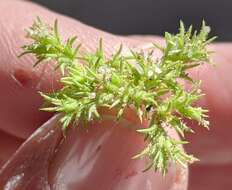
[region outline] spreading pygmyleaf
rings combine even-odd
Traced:
[[[137,130],[140,134],[144,135],[147,146],[137,155],[133,158],[138,158],[149,157],[150,163],[146,169],[153,168],[166,174],[169,162],[173,161],[184,166],[196,160],[193,156],[187,155],[181,147],[186,141],[177,141],[168,135],[166,129],[173,128],[183,139],[185,132],[193,132],[184,122],[185,119],[195,120],[204,127],[208,127],[207,115],[207,111],[199,107],[195,107],[194,104],[202,95],[199,89],[199,82],[191,78],[188,74],[188,70],[198,66],[209,61],[209,53],[205,47],[215,38],[208,39],[208,34],[210,29],[203,21],[200,33],[192,32],[192,26],[187,31],[181,21],[180,26],[180,30],[178,34],[174,35],[166,32],[165,37],[166,44],[163,48],[155,44],[153,50],[158,50],[163,52],[163,56],[159,59],[154,58],[152,52],[141,52],[131,51],[130,55],[122,55],[122,45],[117,52],[110,58],[106,58],[104,54],[102,40],[100,40],[99,46],[95,52],[82,54],[78,51],[81,45],[73,46],[77,37],[71,37],[63,42],[58,31],[57,20],[52,28],[37,18],[32,26],[27,31],[27,36],[34,41],[31,44],[23,46],[24,54],[32,54],[36,56],[37,60],[36,65],[43,61],[50,60],[56,61],[57,67],[61,69],[62,75],[60,81],[63,85],[63,88],[54,93],[41,94],[50,106],[42,109],[46,111],[57,112],[63,112],[63,117],[61,120],[64,130],[73,122],[83,121],[87,122],[94,119],[100,118],[99,108],[113,109],[117,111],[117,116],[119,120],[127,108],[133,109],[142,122],[145,120],[149,121],[147,128]],[[179,82],[180,80],[188,82],[189,86],[188,90]]]

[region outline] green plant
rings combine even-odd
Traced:
[[[184,166],[196,160],[192,155],[186,154],[180,145],[188,142],[182,140],[178,141],[170,137],[167,133],[166,128],[173,128],[184,140],[184,133],[193,131],[185,123],[182,119],[188,119],[197,121],[202,126],[208,128],[207,110],[192,105],[203,95],[199,89],[200,81],[194,80],[189,76],[187,71],[209,61],[210,52],[205,47],[215,38],[207,39],[210,28],[203,22],[200,32],[192,32],[191,25],[187,31],[181,21],[180,26],[179,33],[175,35],[166,32],[164,37],[166,43],[166,47],[161,47],[155,44],[153,50],[148,52],[141,51],[137,52],[131,50],[130,55],[122,55],[122,45],[112,57],[108,58],[104,55],[102,39],[95,53],[79,53],[80,45],[74,47],[75,37],[71,37],[64,42],[61,37],[58,31],[57,20],[53,27],[44,23],[38,18],[34,23],[27,31],[27,36],[34,41],[30,44],[23,46],[24,54],[32,54],[36,56],[37,60],[35,66],[43,61],[52,60],[56,61],[57,67],[61,69],[62,75],[60,81],[64,87],[56,92],[47,94],[40,92],[50,106],[41,109],[50,112],[62,112],[63,116],[61,120],[64,131],[72,122],[83,121],[89,121],[95,119],[100,118],[99,108],[104,108],[117,110],[117,119],[121,118],[126,108],[133,109],[141,121],[146,120],[150,122],[147,128],[139,129],[137,131],[142,134],[147,142],[147,146],[137,155],[133,158],[149,157],[150,163],[146,169],[153,168],[160,171],[164,174],[167,172],[168,165],[171,160]],[[159,59],[155,59],[152,54],[154,50],[162,50],[163,56]],[[180,79],[189,83],[191,87],[187,90],[180,82]]]

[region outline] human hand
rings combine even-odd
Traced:
[[[31,25],[32,21],[36,16],[41,15],[47,21],[52,23],[57,17],[64,31],[61,31],[63,36],[78,35],[80,41],[86,50],[94,50],[98,43],[100,37],[104,38],[107,53],[110,55],[119,44],[122,43],[126,46],[133,48],[146,47],[149,41],[160,40],[160,38],[151,38],[139,37],[127,38],[111,35],[86,26],[68,18],[55,14],[26,2],[16,1],[2,1],[0,8],[4,10],[2,12],[1,31],[3,51],[1,54],[1,62],[0,69],[3,74],[0,75],[1,79],[0,85],[4,90],[0,98],[0,101],[2,106],[1,115],[1,129],[12,136],[4,134],[5,139],[2,144],[6,143],[8,140],[8,146],[12,144],[12,152],[25,139],[38,127],[50,117],[47,113],[39,112],[38,109],[41,105],[42,101],[37,92],[39,90],[50,90],[57,87],[57,75],[53,74],[53,68],[48,65],[39,67],[38,69],[32,69],[33,60],[28,57],[18,60],[16,55],[20,53],[19,47],[24,43],[25,39],[23,29]],[[153,177],[156,184],[160,184],[159,189],[168,189],[168,181],[164,182],[158,175],[149,174],[148,178]],[[146,181],[140,177],[133,181],[135,186],[139,183],[145,185]],[[65,160],[64,153],[59,158]],[[170,174],[172,181],[175,174],[171,173]],[[71,140],[67,142],[73,142],[74,139],[70,137]],[[93,178],[93,185],[96,186]],[[208,81],[203,78],[203,82]],[[125,189],[128,184],[124,184]],[[6,43],[8,47],[4,47]],[[3,148],[7,148],[5,144]],[[157,187],[155,183],[153,187]],[[17,141],[15,137],[19,138]],[[116,138],[114,142],[118,141]],[[75,168],[72,164],[71,167]],[[70,171],[70,166],[68,170]]]

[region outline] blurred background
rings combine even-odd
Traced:
[[[75,18],[87,24],[106,31],[117,34],[122,34],[126,35],[131,34],[145,34],[162,35],[166,31],[173,33],[177,31],[179,20],[183,20],[185,24],[189,25],[192,24],[196,27],[199,27],[203,19],[212,27],[212,35],[217,35],[219,41],[232,41],[232,25],[230,21],[232,17],[232,0],[150,0],[33,0],[53,10]],[[190,173],[189,190],[227,190],[232,189],[232,182],[231,178],[232,172],[232,164],[215,166],[209,165],[191,165]]]
[[[56,11],[73,17],[85,23],[110,32],[118,34],[152,34],[161,35],[164,31],[175,32],[180,19],[181,19],[187,24],[193,24],[194,26],[198,26],[204,18],[208,24],[212,26],[214,35],[220,36],[219,41],[232,41],[232,24],[228,22],[232,15],[232,0],[154,0],[48,0],[33,0],[37,2]]]

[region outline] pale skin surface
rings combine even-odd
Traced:
[[[41,104],[42,100],[37,93],[38,90],[49,90],[54,89],[57,85],[55,73],[53,74],[52,66],[44,65],[33,70],[32,66],[34,59],[28,56],[18,60],[17,55],[21,52],[20,47],[27,42],[23,29],[31,25],[33,20],[36,16],[40,16],[45,20],[51,23],[57,18],[59,21],[62,35],[65,37],[72,35],[77,35],[79,40],[83,45],[83,51],[89,51],[94,50],[100,37],[104,39],[104,45],[106,53],[110,55],[122,42],[124,46],[132,48],[143,48],[149,46],[149,42],[160,41],[161,38],[152,36],[146,37],[142,36],[124,37],[116,36],[94,29],[74,20],[51,12],[38,6],[24,1],[6,0],[0,0],[0,90],[0,149],[0,164],[6,161],[22,142],[38,127],[51,116],[48,114],[37,111]],[[209,189],[214,190],[218,189],[217,185],[224,179],[225,174],[222,173],[228,170],[232,172],[232,154],[231,147],[232,143],[231,132],[229,128],[232,121],[232,79],[231,75],[232,65],[232,57],[231,53],[232,49],[232,44],[228,43],[217,43],[209,47],[215,51],[212,59],[218,65],[215,67],[209,66],[205,66],[194,71],[194,77],[202,79],[202,88],[206,96],[201,100],[201,105],[209,109],[210,120],[212,128],[210,132],[196,128],[196,134],[188,136],[192,143],[189,145],[188,149],[202,160],[197,166],[193,167],[193,174],[200,177],[203,169],[204,173],[204,181],[199,184],[199,179],[193,176],[190,179],[190,189],[207,190]],[[231,187],[229,181],[223,181],[224,189]],[[221,178],[220,174],[223,174]]]

